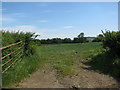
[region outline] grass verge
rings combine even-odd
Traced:
[[[27,77],[32,73],[34,72],[39,68],[41,68],[41,70],[44,66],[46,62],[46,60],[42,61],[40,49],[39,47],[35,47],[35,53],[33,55],[26,57],[25,57],[20,61],[16,62],[14,66],[13,64],[13,67],[12,67],[6,72],[2,75],[2,83],[4,88],[10,87],[14,87],[14,83],[15,84],[19,82]]]
[[[90,63],[92,67],[92,69],[93,69],[98,72],[106,74],[116,78],[120,78],[120,62],[117,61],[120,61],[120,58],[113,56],[113,54],[108,52],[102,52],[102,51],[101,49],[101,53],[100,53],[97,55],[91,58]]]

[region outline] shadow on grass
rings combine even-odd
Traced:
[[[81,62],[85,65],[90,67],[82,67],[83,69],[93,71],[91,70],[101,73],[103,73],[110,76],[114,77],[118,82],[120,85],[120,58],[117,58],[110,53],[109,52],[106,52],[99,54],[91,58],[91,60],[86,62]]]

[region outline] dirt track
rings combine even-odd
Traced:
[[[56,77],[56,71],[52,69],[48,64],[47,66],[44,70],[40,71],[39,70],[31,75],[28,79],[19,84],[19,87],[22,88],[60,88],[65,87],[59,83]]]
[[[23,88],[75,88],[73,87],[78,88],[109,88],[109,87],[113,88],[118,87],[118,84],[116,80],[111,77],[110,77],[107,75],[101,74],[89,69],[90,66],[88,65],[86,65],[81,62],[79,62],[77,66],[79,68],[75,71],[77,71],[77,74],[73,76],[65,76],[65,77],[61,79],[57,77],[57,71],[50,66],[52,65],[47,65],[45,69],[43,71],[39,71],[39,70],[31,75],[30,77],[20,83],[18,87]]]

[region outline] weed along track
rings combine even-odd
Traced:
[[[96,53],[96,48],[101,48],[100,43],[87,43],[83,44],[69,44],[53,45],[41,46],[37,48],[38,52],[40,50],[39,54],[41,58],[41,62],[37,71],[30,75],[31,76],[27,78],[16,85],[16,87],[25,88],[106,88],[111,86],[114,87],[118,87],[118,83],[117,82],[114,78],[109,76],[102,73],[99,73],[91,69],[91,67],[89,64],[85,64],[89,61],[85,60],[90,58],[87,58],[95,53]],[[41,67],[41,66],[43,66],[42,70]]]

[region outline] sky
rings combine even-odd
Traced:
[[[116,2],[4,2],[2,3],[2,7],[0,10],[2,10],[2,19],[0,17],[0,20],[2,20],[2,24],[3,29],[10,30],[10,31],[14,30],[16,31],[18,30],[28,32],[35,32],[36,34],[40,34],[40,35],[39,39],[56,38],[71,38],[71,39],[75,37],[82,32],[84,32],[85,36],[96,36],[101,33],[101,30],[106,30],[104,29],[117,31],[118,29],[118,3]]]

